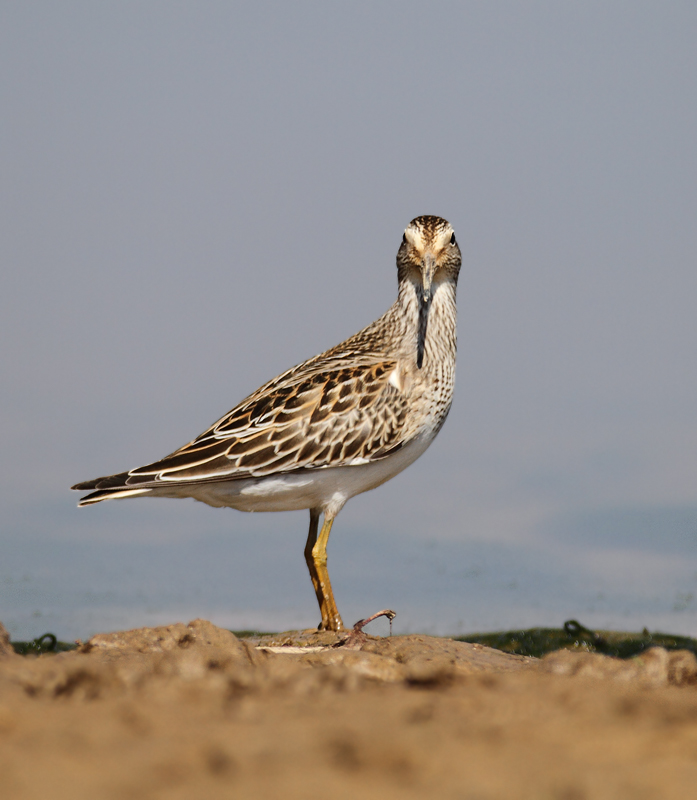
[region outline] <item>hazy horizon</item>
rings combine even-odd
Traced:
[[[302,556],[307,513],[248,515],[187,502],[136,500],[77,510],[73,483],[150,462],[190,440],[264,381],[354,333],[384,312],[396,298],[395,257],[405,225],[418,214],[439,214],[452,222],[464,256],[458,296],[459,349],[455,401],[441,435],[419,461],[387,485],[350,501],[336,520],[329,546],[329,567],[346,623],[389,605],[399,612],[394,629],[448,633],[560,623],[570,615],[595,627],[654,627],[697,636],[697,372],[694,367],[697,332],[697,190],[696,7],[690,3],[452,3],[256,4],[72,3],[6,4],[0,12],[0,89],[3,105],[0,196],[2,427],[0,618],[16,639],[51,631],[68,638],[111,628],[203,617],[233,627],[282,628],[317,624],[316,604]]]

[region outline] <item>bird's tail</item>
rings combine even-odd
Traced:
[[[97,478],[92,480],[76,484],[70,488],[78,491],[97,490],[79,500],[78,507],[90,505],[109,499],[120,499],[140,495],[151,492],[150,488],[127,485],[133,482],[133,476],[126,472],[119,474]]]

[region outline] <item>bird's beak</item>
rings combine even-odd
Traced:
[[[423,256],[422,267],[422,277],[424,301],[428,304],[431,299],[431,290],[432,282],[436,269],[436,261],[435,257],[432,253],[428,252]]]
[[[422,261],[422,270],[423,302],[420,306],[419,311],[419,327],[417,347],[417,368],[422,369],[425,350],[425,344],[431,298],[432,281],[436,270],[436,260],[434,255],[430,252],[426,252]]]

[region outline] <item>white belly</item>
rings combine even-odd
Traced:
[[[210,482],[197,485],[170,486],[165,489],[155,489],[149,496],[190,497],[215,507],[230,507],[247,512],[264,511],[287,511],[313,508],[327,510],[334,516],[351,497],[377,487],[403,470],[417,459],[431,443],[433,436],[422,435],[392,455],[380,461],[337,468],[321,468],[293,474],[283,474],[257,478]]]

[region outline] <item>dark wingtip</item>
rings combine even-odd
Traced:
[[[128,480],[130,476],[128,472],[99,477],[91,480],[78,483],[72,486],[70,490],[83,491],[102,489],[113,489],[126,488]]]
[[[96,488],[98,483],[100,479],[94,479],[94,480],[78,483],[70,487],[71,490],[82,491],[91,490]]]

